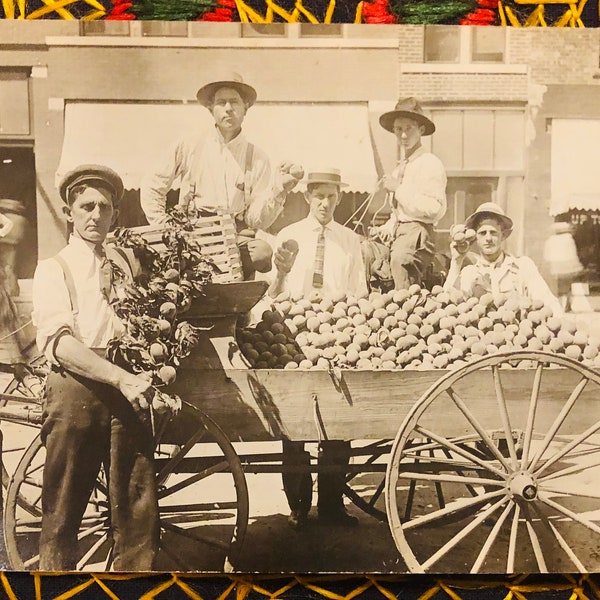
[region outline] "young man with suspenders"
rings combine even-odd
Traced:
[[[40,262],[35,272],[33,286],[33,319],[37,329],[37,344],[51,364],[41,436],[46,449],[42,495],[42,524],[40,540],[40,570],[73,570],[77,567],[79,527],[101,465],[107,469],[115,570],[151,571],[159,540],[158,506],[153,457],[154,448],[147,397],[150,384],[145,378],[127,372],[104,358],[107,341],[123,332],[123,326],[110,305],[113,271],[103,242],[117,215],[123,188],[121,178],[107,167],[84,164],[66,175],[59,186],[66,218],[72,229],[68,245],[54,257]],[[129,278],[133,276],[136,264],[124,253],[109,256]]]
[[[254,238],[255,230],[268,228],[282,211],[287,193],[293,189],[303,174],[283,165],[273,179],[270,163],[264,151],[248,141],[241,130],[247,110],[255,103],[257,95],[255,89],[244,82],[238,73],[229,73],[207,83],[197,91],[197,101],[211,112],[215,126],[199,135],[195,133],[182,139],[161,158],[156,168],[143,180],[141,188],[141,204],[150,225],[160,225],[166,221],[166,197],[176,180],[180,180],[179,205],[199,209],[221,208],[235,217],[243,268],[246,278],[252,278],[254,271],[265,272],[270,271],[272,251],[268,243]]]

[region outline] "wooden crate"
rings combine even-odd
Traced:
[[[223,273],[213,276],[213,283],[230,283],[243,280],[240,252],[236,242],[237,238],[234,219],[230,214],[218,211],[208,216],[201,216],[194,220],[194,230],[189,233],[189,237],[200,244],[203,254],[212,260]],[[163,228],[154,226],[131,227],[133,231],[142,235],[150,245],[159,250],[164,247],[162,240]]]

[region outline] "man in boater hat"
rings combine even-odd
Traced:
[[[167,195],[176,181],[180,179],[179,205],[185,208],[221,208],[235,217],[243,268],[247,278],[252,278],[254,271],[265,272],[270,271],[272,250],[264,240],[254,239],[256,229],[265,229],[271,225],[283,209],[287,193],[292,190],[303,175],[302,168],[283,163],[273,177],[269,160],[264,151],[246,139],[242,131],[242,125],[247,112],[257,99],[256,89],[244,82],[240,74],[231,72],[206,82],[197,92],[197,101],[211,112],[215,126],[200,135],[196,133],[183,138],[163,156],[156,169],[143,180],[141,190],[141,204],[150,225],[162,225],[166,220]]]
[[[395,289],[406,289],[412,283],[421,283],[434,255],[433,225],[443,217],[447,208],[445,190],[447,180],[444,167],[440,160],[421,146],[421,137],[433,134],[436,126],[424,113],[416,99],[411,97],[399,101],[394,110],[380,116],[380,123],[383,128],[397,136],[400,160],[392,173],[384,176],[383,185],[387,191],[391,206],[390,218],[381,226],[372,228],[370,232],[373,238],[389,249],[390,265]]]

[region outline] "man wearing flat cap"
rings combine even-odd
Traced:
[[[400,160],[391,174],[384,176],[383,184],[390,198],[391,212],[389,220],[382,225],[371,229],[372,236],[389,248],[390,266],[395,289],[407,289],[412,282],[421,284],[434,254],[433,225],[443,217],[447,208],[445,191],[447,179],[443,165],[437,157],[423,148],[420,137],[434,134],[435,124],[424,115],[422,108],[414,97],[399,100],[394,111],[387,112],[380,117],[380,126],[395,135],[398,141]]]
[[[117,217],[123,186],[120,177],[110,169],[97,165],[83,165],[68,173],[60,183],[59,192],[65,204],[63,209],[72,230],[67,246],[55,256],[38,264],[33,280],[33,320],[37,330],[37,345],[51,363],[41,437],[46,449],[42,495],[42,524],[40,540],[40,570],[74,570],[78,559],[78,534],[82,518],[102,463],[107,470],[115,569],[129,571],[151,571],[159,539],[158,507],[153,458],[153,443],[146,396],[151,384],[145,378],[129,373],[104,358],[108,341],[123,332],[123,326],[110,305],[114,277],[111,260],[132,280],[136,266],[131,256],[114,251],[109,262],[104,244],[107,233]]]
[[[179,205],[186,208],[222,209],[235,216],[243,269],[247,278],[251,278],[255,270],[265,272],[270,271],[272,251],[267,242],[254,238],[257,229],[266,229],[271,225],[283,209],[287,193],[293,189],[304,173],[288,164],[283,165],[273,178],[269,160],[264,151],[247,140],[241,130],[247,110],[255,103],[257,96],[255,89],[243,81],[238,73],[227,73],[201,86],[197,93],[198,102],[210,111],[214,120],[214,127],[200,135],[187,136],[170,148],[155,170],[143,180],[141,190],[141,204],[150,225],[160,225],[166,221],[166,196],[176,180],[180,180]]]
[[[512,234],[513,222],[495,202],[485,202],[479,206],[475,212],[468,217],[464,225],[464,230],[474,230],[476,235],[474,242],[479,253],[474,264],[463,265],[469,249],[469,243],[451,241],[451,263],[444,286],[446,289],[457,288],[472,296],[481,297],[484,293],[501,294],[517,293],[521,297],[538,300],[552,309],[555,316],[562,315],[562,309],[559,302],[553,294],[539,272],[534,262],[526,256],[515,257],[504,250],[504,241]]]

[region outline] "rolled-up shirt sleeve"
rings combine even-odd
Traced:
[[[57,261],[51,259],[39,263],[34,274],[32,294],[33,308],[32,317],[33,323],[37,330],[36,342],[39,349],[51,363],[58,365],[54,352],[55,343],[58,338],[65,333],[74,334],[75,325],[69,293],[64,279],[64,275],[60,266]]]

